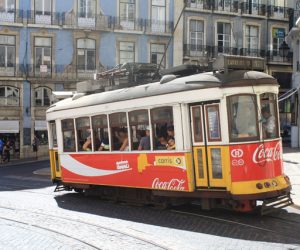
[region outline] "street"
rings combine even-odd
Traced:
[[[262,217],[256,214],[239,214],[223,210],[209,211],[200,211],[196,205],[181,207],[174,207],[162,210],[149,207],[107,202],[94,197],[89,197],[73,192],[64,192],[54,193],[54,188],[47,175],[37,175],[35,171],[39,169],[44,169],[50,164],[46,161],[42,161],[0,168],[1,191],[0,196],[0,249],[7,249],[159,249],[300,249],[300,210],[289,208],[278,213]]]

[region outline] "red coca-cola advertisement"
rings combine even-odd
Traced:
[[[62,170],[62,178],[64,182],[83,183],[106,185],[146,188],[175,191],[189,191],[185,153],[142,154],[128,154],[124,153],[120,154],[114,154],[110,153],[106,154],[98,154],[64,154],[60,155],[60,159]]]
[[[243,181],[247,181],[265,179],[273,178],[282,175],[283,171],[282,160],[282,149],[280,139],[275,141],[263,142],[238,145],[231,145],[230,148],[231,177],[233,182]]]

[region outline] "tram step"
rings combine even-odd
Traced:
[[[263,215],[268,214],[277,210],[294,204],[289,194],[275,198],[269,199],[264,200],[261,209],[261,215]]]
[[[54,192],[67,191],[71,191],[72,189],[68,187],[63,185],[57,184],[56,188],[55,188]]]

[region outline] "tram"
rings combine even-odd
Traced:
[[[264,214],[275,208],[283,207],[293,204],[290,195],[291,185],[288,177],[283,173],[282,147],[279,131],[278,106],[277,98],[279,86],[276,79],[262,72],[252,70],[262,64],[257,58],[228,57],[223,56],[224,67],[219,66],[212,72],[201,73],[184,77],[166,76],[159,82],[100,93],[86,95],[80,94],[53,104],[46,112],[49,135],[51,174],[52,181],[57,184],[56,190],[74,190],[80,192],[93,191],[104,198],[138,200],[146,204],[157,203],[170,203],[196,201],[205,209],[221,206],[244,212],[253,211],[260,203]],[[242,65],[243,69],[236,69]]]

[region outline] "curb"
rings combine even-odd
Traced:
[[[22,165],[35,162],[48,161],[49,161],[49,158],[42,158],[40,159],[34,159],[26,161],[12,161],[9,163],[2,163],[1,162],[0,167],[4,167],[15,166]]]

